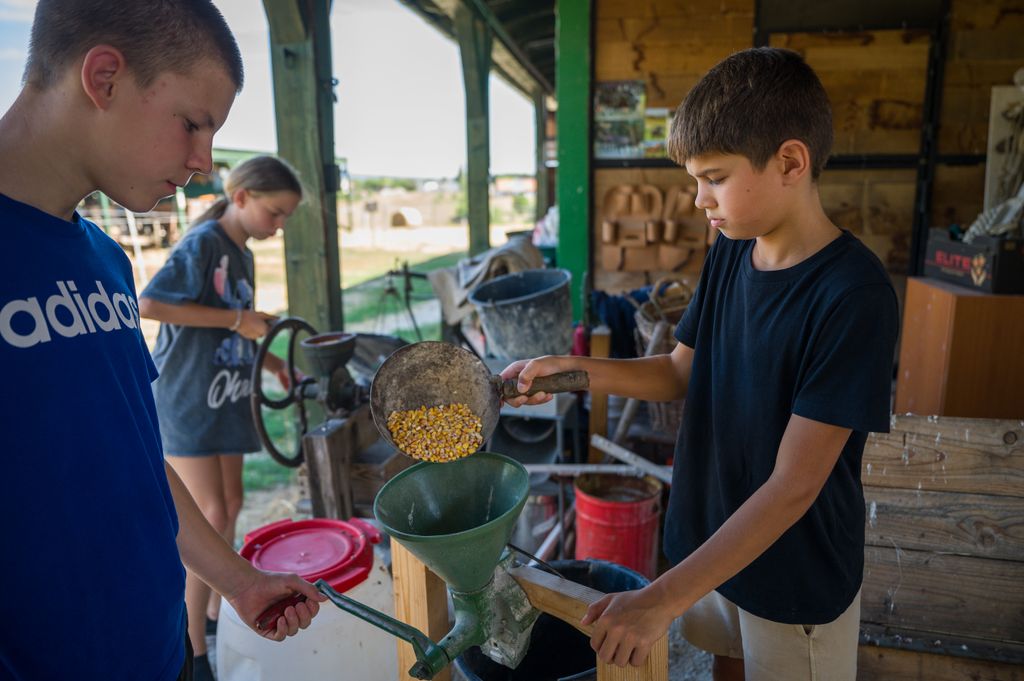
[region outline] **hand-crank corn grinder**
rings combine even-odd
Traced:
[[[364,382],[357,381],[347,364],[365,354],[371,360],[360,364],[374,364],[405,342],[387,337],[336,332],[320,333],[301,318],[283,318],[273,326],[258,348],[251,379],[252,391],[250,400],[254,423],[264,447],[277,462],[287,467],[296,467],[306,461],[314,516],[343,519],[356,515],[369,516],[374,496],[386,480],[412,464],[380,439],[370,416],[368,389]],[[290,332],[285,360],[288,379],[287,394],[279,399],[267,395],[262,375],[263,362],[273,343],[283,332]],[[283,451],[268,435],[263,408],[282,410],[292,405],[296,408],[300,429],[300,439],[292,451]],[[296,345],[300,346],[312,376],[303,378],[296,365]],[[310,400],[324,420],[310,428]]]
[[[336,606],[410,643],[418,661],[407,672],[417,679],[431,679],[471,646],[479,646],[484,654],[499,663],[515,669],[528,651],[531,631],[541,611],[533,606],[525,588],[569,593],[584,607],[601,594],[556,578],[555,586],[538,586],[536,570],[518,565],[507,545],[529,492],[529,476],[524,467],[513,459],[488,451],[444,463],[422,462],[398,473],[381,487],[374,500],[372,512],[386,533],[446,582],[455,609],[454,625],[437,643],[417,629],[335,591],[322,579],[315,584]],[[460,349],[436,343],[421,343],[392,354],[390,369],[380,368],[374,378],[374,411],[450,403],[462,399],[483,419],[485,434],[493,430],[501,386],[475,358],[463,357]],[[348,334],[321,334],[302,341],[301,346],[319,378],[294,381],[294,334],[287,354],[292,386],[286,399],[275,401],[267,399],[254,379],[253,410],[263,403],[276,408],[314,398],[331,413],[347,413],[349,419],[365,406],[365,395],[348,377],[343,365],[352,355],[355,339]],[[271,626],[286,607],[304,598],[300,596],[277,603],[260,616],[257,627]],[[310,436],[328,439],[333,431],[330,420],[305,434],[303,448],[308,456],[317,451]],[[563,378],[561,390],[586,388],[586,375]],[[387,413],[372,414],[384,442],[393,443],[385,425]],[[302,320],[283,320],[271,334],[288,327],[314,333]],[[257,365],[269,344],[267,339],[259,351]],[[576,625],[581,612],[571,615]]]

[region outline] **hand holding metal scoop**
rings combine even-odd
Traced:
[[[370,404],[372,417],[382,438],[404,454],[420,459],[397,444],[388,425],[388,417],[395,412],[403,412],[442,405],[465,404],[481,421],[481,443],[488,440],[496,428],[502,400],[539,392],[552,393],[581,391],[589,389],[589,377],[585,371],[566,372],[535,378],[528,393],[519,393],[516,379],[503,380],[500,376],[492,375],[482,361],[470,351],[448,343],[429,341],[405,346],[393,352],[377,371],[370,388]]]

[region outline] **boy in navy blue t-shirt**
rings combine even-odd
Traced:
[[[606,596],[591,607],[583,621],[594,625],[592,644],[603,661],[639,665],[676,617],[682,616],[684,633],[693,643],[715,654],[715,679],[844,680],[855,679],[864,542],[864,504],[860,478],[861,457],[868,431],[888,431],[892,362],[898,329],[897,301],[889,279],[877,258],[853,236],[837,228],[823,212],[816,183],[832,144],[831,112],[826,93],[811,68],[793,51],[757,47],[733,55],[712,69],[693,89],[675,114],[669,152],[698,181],[696,204],[721,233],[709,253],[694,297],[676,330],[677,348],[669,355],[630,360],[548,357],[511,364],[502,376],[517,376],[522,390],[536,377],[566,370],[588,370],[593,390],[658,402],[686,398],[665,525],[665,551],[674,566],[643,590]],[[512,403],[540,403],[551,397],[540,395]]]
[[[209,0],[152,3],[120,0],[41,0],[37,6],[23,91],[0,121],[0,348],[5,385],[0,394],[4,439],[0,485],[0,545],[5,548],[0,580],[6,587],[0,624],[0,680],[89,679],[168,681],[185,674],[184,562],[230,602],[248,624],[271,604],[298,591],[311,600],[289,609],[265,635],[278,641],[309,625],[323,597],[299,576],[260,572],[237,554],[204,519],[176,474],[163,460],[151,384],[157,374],[141,334],[131,266],[120,246],[75,211],[82,198],[98,189],[131,211],[146,211],[197,173],[211,172],[212,135],[223,124],[242,81],[242,59],[225,21]],[[224,310],[224,327],[232,325],[235,311]]]

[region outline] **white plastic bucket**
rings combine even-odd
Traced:
[[[245,625],[227,601],[222,601],[216,636],[216,665],[218,681],[356,681],[397,678],[397,643],[392,635],[339,608],[329,601],[321,603],[319,613],[308,628],[282,642],[269,641]],[[271,560],[290,562],[297,535],[303,535],[299,542],[311,542],[310,546],[327,546],[326,557],[330,563],[340,540],[342,546],[341,559],[334,564],[342,575],[358,575],[345,583],[359,582],[345,590],[338,581],[334,587],[351,598],[387,615],[393,615],[392,579],[387,570],[381,549],[374,549],[359,536],[376,533],[365,521],[351,520],[347,522],[317,519],[293,523],[285,521],[262,528],[247,536],[242,555],[260,565],[259,552],[275,541],[280,541]],[[295,557],[295,564],[286,566],[311,580],[317,575],[304,574],[300,566],[305,560],[322,568],[324,554],[309,556],[304,554]],[[344,536],[330,536],[331,524],[341,528]],[[264,569],[281,569],[263,564]],[[354,553],[346,553],[354,545]]]

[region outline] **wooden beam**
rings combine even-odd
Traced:
[[[591,197],[590,167],[591,147],[590,123],[591,117],[591,46],[592,0],[556,0],[556,50],[557,58],[556,83],[558,106],[557,115],[558,165],[556,185],[559,214],[559,240],[557,255],[559,267],[567,269],[572,273],[571,294],[574,320],[583,319],[583,292],[590,289],[588,280],[591,260],[590,213]]]
[[[302,437],[302,448],[307,467],[313,515],[318,518],[348,519],[354,515],[351,480],[352,456],[355,450],[352,446],[352,425],[349,420],[329,419]]]
[[[591,405],[589,415],[589,433],[606,437],[608,433],[608,394],[591,391]],[[608,326],[602,325],[593,329],[590,338],[590,357],[605,358],[610,357],[611,332]],[[587,462],[593,464],[601,463],[606,457],[604,453],[588,441],[588,453]]]
[[[421,631],[434,642],[438,642],[448,633],[449,627],[446,585],[443,581],[396,541],[391,541],[391,549],[395,618]],[[397,638],[398,658],[398,681],[406,681],[413,678],[406,673],[417,661],[411,645],[405,641]],[[433,681],[451,681],[450,667],[446,667],[435,677]],[[338,673],[343,676],[342,669]]]
[[[906,416],[893,416],[890,434],[870,434],[865,447],[862,465],[863,485],[914,490],[1020,496],[1024,485],[1024,428],[1021,421],[946,417]]]
[[[858,652],[858,681],[981,681],[1022,681],[1021,665],[992,662],[871,646],[861,645]]]
[[[471,4],[481,20],[485,22],[490,32],[498,37],[497,44],[508,51],[518,65],[529,73],[529,77],[537,83],[540,88],[548,92],[552,90],[551,86],[543,75],[536,68],[527,56],[522,52],[522,46],[515,42],[505,29],[504,25],[497,19],[486,2],[482,0],[464,0],[464,2]]]
[[[547,138],[547,123],[548,115],[546,103],[547,95],[542,91],[536,91],[533,97],[535,120],[535,170],[536,182],[535,205],[535,220],[540,221],[547,212],[548,182],[548,173],[545,163],[545,150]]]
[[[306,22],[299,4],[294,0],[264,0],[264,5],[272,38],[282,43],[296,43],[305,41],[308,37]]]
[[[528,65],[520,63],[515,55],[499,40],[493,44],[491,56],[493,63],[493,70],[511,86],[530,99],[539,87],[549,94],[553,94],[553,87],[541,76],[539,82],[532,74],[537,71]],[[456,8],[464,0],[398,0],[419,14],[427,23],[432,25],[445,36],[455,38],[454,19]]]
[[[891,546],[866,546],[861,620],[901,631],[907,629],[922,631],[943,640],[960,636],[1024,645],[1024,562],[944,555],[935,551],[917,551]]]
[[[289,315],[303,317],[319,331],[338,330],[343,328],[336,205],[339,175],[334,160],[333,106],[334,98],[331,64],[329,4],[326,0],[263,0],[270,30],[278,154],[296,168],[306,189],[306,197],[290,219],[284,233]]]
[[[592,636],[593,627],[581,625],[580,621],[591,604],[606,594],[531,567],[517,567],[509,571],[511,575],[523,589],[534,607],[571,625],[587,636]],[[620,667],[597,660],[597,681],[668,681],[668,647],[666,634],[655,644],[643,665]]]
[[[984,558],[1019,561],[1024,557],[1024,497],[903,490],[868,486],[864,490],[867,509],[866,544],[891,548],[894,544],[902,548],[926,551],[940,549],[943,553]]]
[[[455,27],[460,49],[466,99],[467,149],[467,190],[470,254],[474,255],[490,249],[489,226],[489,80],[491,65],[491,51],[493,39],[490,27],[469,8],[460,3],[455,12]]]

